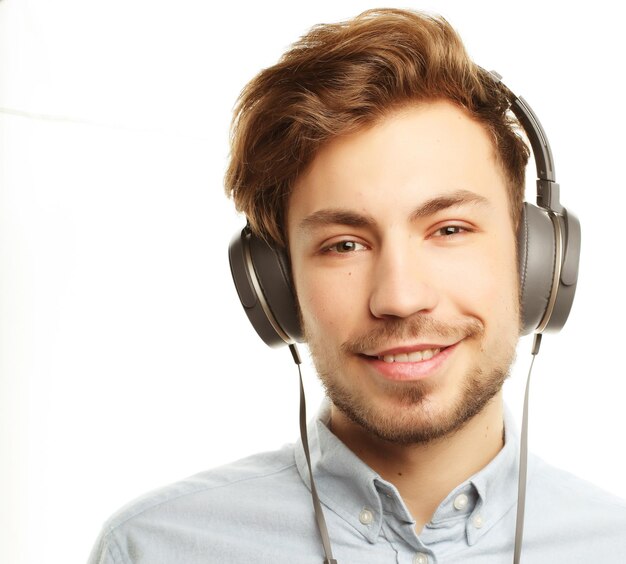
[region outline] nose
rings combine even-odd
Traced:
[[[373,316],[379,318],[391,317],[404,318],[420,312],[424,313],[434,309],[438,302],[439,295],[427,265],[424,261],[420,262],[419,253],[408,245],[395,245],[394,248],[382,248],[372,278],[372,285],[369,306]]]

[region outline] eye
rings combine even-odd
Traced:
[[[433,236],[446,238],[465,233],[470,232],[468,228],[457,225],[452,224],[441,227],[434,231]]]
[[[362,251],[366,249],[365,245],[352,240],[343,240],[332,244],[324,248],[323,251],[328,253],[347,254],[358,251]]]

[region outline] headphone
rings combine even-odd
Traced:
[[[567,320],[574,298],[578,275],[581,238],[580,224],[577,217],[561,206],[559,186],[556,182],[552,154],[546,135],[536,115],[524,99],[513,94],[501,81],[501,76],[493,70],[490,74],[496,83],[500,83],[509,97],[511,111],[516,115],[530,141],[537,172],[537,205],[524,202],[517,235],[522,321],[522,334],[561,330]],[[229,259],[231,271],[239,298],[250,321],[260,337],[270,346],[291,345],[304,339],[298,311],[297,300],[291,279],[289,263],[284,250],[270,245],[256,235],[247,226],[233,237],[229,246]]]

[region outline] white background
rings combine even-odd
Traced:
[[[343,20],[377,4],[356,1],[222,3],[142,0],[1,0],[0,5],[0,307],[0,561],[7,564],[84,562],[105,518],[125,502],[148,490],[256,451],[278,447],[297,438],[297,376],[288,351],[267,349],[249,326],[231,283],[227,257],[227,243],[243,222],[223,195],[223,175],[227,161],[229,120],[238,92],[257,71],[274,63],[286,47],[315,23]],[[626,426],[622,328],[626,313],[623,290],[624,227],[621,213],[626,207],[624,185],[623,22],[607,0],[588,3],[431,1],[408,6],[441,12],[461,34],[472,57],[484,67],[498,70],[512,89],[532,103],[551,141],[564,204],[580,216],[584,237],[578,293],[568,324],[561,334],[545,338],[535,366],[531,403],[531,448],[545,458],[626,498],[623,430]],[[521,391],[529,361],[530,340],[520,341],[518,360],[505,392],[519,420]],[[322,397],[312,367],[304,366],[311,415]]]

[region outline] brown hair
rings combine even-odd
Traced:
[[[484,125],[493,140],[497,159],[504,173],[509,192],[513,225],[517,226],[523,202],[525,168],[529,155],[528,148],[517,133],[519,124],[511,113],[505,89],[495,83],[489,74],[470,60],[459,36],[443,17],[408,10],[376,9],[367,11],[349,21],[315,26],[286,52],[277,64],[260,72],[243,90],[236,105],[231,132],[231,158],[225,177],[226,192],[233,197],[237,209],[246,215],[254,233],[279,246],[287,244],[284,230],[285,208],[294,182],[312,161],[321,145],[338,136],[356,132],[379,121],[392,110],[409,104],[445,98],[463,108],[469,116]]]

